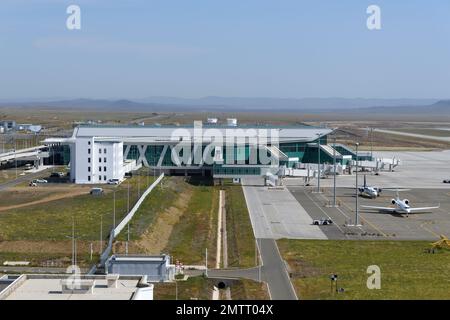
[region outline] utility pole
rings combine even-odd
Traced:
[[[320,182],[321,174],[320,161],[321,163],[320,156],[320,149],[321,147],[320,142],[321,134],[319,133],[317,134],[318,138],[317,142],[318,150],[318,176],[317,189],[317,193],[321,193],[320,188]]]
[[[359,160],[358,153],[358,148],[359,144],[357,141],[356,146],[356,170],[355,174],[356,178],[356,184],[355,189],[356,201],[355,220],[355,226],[358,226],[359,224],[358,216],[359,206],[359,201],[358,182],[358,164]]]
[[[16,138],[14,138],[14,153],[15,169],[15,176],[16,180],[18,178],[17,165],[17,161],[16,146]]]
[[[255,239],[255,266],[258,266],[258,252],[257,239]]]
[[[208,256],[207,247],[205,250],[205,274],[207,278],[208,276]]]
[[[258,282],[261,282],[261,267],[262,261],[259,261],[258,270]],[[259,241],[259,250],[261,250],[261,241]]]
[[[336,179],[337,175],[336,170],[336,135],[334,135],[333,153],[333,159],[334,173],[333,190],[333,206],[336,207],[337,207],[336,198]]]
[[[103,244],[103,215],[101,215],[100,232],[100,244],[99,249],[100,247],[99,251],[101,255],[102,252]]]
[[[138,200],[140,196],[140,175],[138,175]]]
[[[113,226],[114,230],[116,226],[115,215],[116,217],[116,208],[115,197],[116,199],[115,195],[116,191],[114,189],[113,196]]]
[[[74,216],[72,216],[72,235],[70,236],[66,236],[66,238],[71,238],[72,242],[72,266],[76,266],[77,261],[76,260],[76,249],[75,232],[75,225]],[[72,271],[74,274],[75,270],[74,267]]]
[[[76,257],[75,236],[75,227],[74,218],[73,216],[72,227],[72,265],[75,266],[76,264]]]
[[[126,255],[128,255],[128,247],[130,239],[130,223],[128,223],[127,226],[127,235],[126,250]]]
[[[130,196],[130,180],[128,180],[128,185],[127,200],[127,214],[130,210],[130,198],[129,200]]]
[[[373,159],[373,128],[370,128],[370,132],[371,144],[371,162]]]

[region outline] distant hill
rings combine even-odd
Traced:
[[[279,110],[310,110],[323,109],[327,110],[340,109],[365,108],[377,106],[396,106],[415,105],[420,106],[435,103],[438,99],[376,99],[354,98],[263,98],[257,97],[255,98],[247,97],[242,98],[238,97],[221,97],[212,96],[196,99],[191,99],[167,97],[153,97],[137,100],[138,102],[155,103],[184,106],[221,106],[234,107],[263,110],[276,108]]]
[[[370,114],[383,113],[395,113],[434,114],[450,114],[450,100],[424,99],[369,99],[357,98],[353,99],[341,98],[306,98],[302,99],[266,98],[236,98],[208,97],[197,99],[189,99],[165,97],[154,97],[146,99],[132,100],[122,99],[118,100],[96,99],[79,99],[48,101],[0,102],[0,107],[45,108],[56,109],[60,108],[78,110],[124,112],[201,112],[255,112],[259,111],[274,112],[284,112],[323,113],[332,113],[337,112],[345,114],[354,113],[366,113]]]
[[[434,115],[441,114],[450,115],[450,100],[440,100],[436,102],[428,105],[419,106],[417,105],[410,105],[390,107],[383,106],[379,107],[374,107],[363,109],[358,109],[367,113],[391,113],[396,112],[394,113],[417,114],[425,114]]]
[[[443,108],[449,101],[439,101],[435,99],[384,99],[344,98],[304,98],[300,99],[282,98],[258,98],[218,97],[207,97],[196,99],[191,99],[167,97],[150,97],[150,98],[135,100],[79,99],[63,100],[11,102],[5,101],[0,101],[0,106],[7,107],[25,107],[86,109],[104,111],[128,111],[137,112],[170,111],[234,111],[249,111],[299,112],[318,113],[337,111],[347,112],[358,109],[375,112],[382,110],[394,108],[415,108],[420,111],[434,106]]]
[[[450,100],[441,100],[431,105],[430,107],[436,109],[446,109],[444,110],[450,109]]]

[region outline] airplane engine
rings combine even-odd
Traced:
[[[404,199],[404,202],[407,206],[409,204],[409,200],[408,199]]]
[[[392,204],[396,204],[396,200],[394,199],[392,199],[391,202]]]

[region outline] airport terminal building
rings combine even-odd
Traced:
[[[163,171],[167,174],[210,175],[215,178],[238,178],[254,176],[279,175],[280,168],[294,168],[303,163],[318,163],[318,146],[320,145],[321,163],[332,163],[334,153],[341,162],[345,149],[335,150],[327,143],[327,136],[334,130],[326,128],[302,125],[290,126],[250,126],[208,125],[197,122],[192,126],[145,126],[141,125],[125,126],[101,125],[81,125],[75,128],[70,138],[50,138],[43,141],[50,149],[55,148],[64,154],[59,156],[70,166],[72,182],[83,184],[93,184],[106,183],[111,179],[123,179],[125,173],[140,167],[147,167],[153,170]]]

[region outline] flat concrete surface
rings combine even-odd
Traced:
[[[429,135],[413,133],[397,131],[393,130],[381,129],[374,129],[375,132],[387,133],[389,134],[405,136],[414,137],[424,139],[432,140],[449,142],[450,141],[450,137],[446,137]]]
[[[46,169],[41,171],[35,172],[26,173],[25,175],[19,175],[18,178],[4,183],[0,184],[0,191],[8,189],[26,181],[30,181],[37,178],[42,176],[45,172],[49,171],[51,169]]]
[[[244,278],[256,281],[263,281],[267,283],[271,300],[296,300],[298,299],[295,291],[292,285],[287,271],[285,262],[282,258],[274,239],[257,239],[258,247],[262,262],[260,267],[257,267],[245,269],[214,269],[208,270],[208,278]]]
[[[259,281],[261,277],[260,276],[260,267],[253,267],[255,268],[237,269],[208,269],[208,278],[231,278],[235,279],[242,278],[249,279],[255,281]],[[188,273],[194,275],[200,275],[205,273],[202,271],[194,273],[191,271],[187,272]]]
[[[359,218],[362,226],[357,227],[345,225],[354,224],[356,199],[354,190],[343,188],[337,188],[337,197],[340,207],[334,208],[326,206],[332,201],[333,188],[325,188],[322,194],[311,193],[315,187],[290,187],[291,192],[299,202],[301,202],[312,218],[330,217],[335,224],[319,227],[329,239],[410,240],[427,240],[434,241],[438,239],[441,234],[450,235],[450,191],[435,189],[414,189],[399,192],[400,198],[409,200],[412,207],[426,207],[440,204],[440,208],[421,213],[413,213],[408,216],[399,214],[381,213],[377,210],[359,208]],[[376,199],[370,199],[359,197],[359,205],[365,205],[389,207],[391,199],[395,196],[395,192],[383,191],[380,197]]]
[[[262,280],[268,284],[270,298],[273,300],[296,300],[298,299],[286,269],[286,264],[282,258],[276,243],[275,239],[257,239],[260,254],[262,261]]]
[[[450,149],[443,151],[415,152],[374,152],[374,156],[378,158],[391,158],[395,157],[401,160],[400,165],[395,168],[393,172],[381,171],[377,177],[371,173],[367,173],[367,184],[374,185],[383,188],[418,188],[422,189],[426,188],[439,189],[450,189],[450,184],[445,184],[441,181],[445,179],[450,179]],[[355,187],[355,174],[352,175],[337,175],[337,187]],[[286,178],[283,182],[287,185],[303,185],[303,179],[295,178]],[[321,180],[321,187],[333,187],[333,177]],[[364,173],[359,173],[359,184],[363,185],[363,177]],[[310,185],[316,185],[317,181],[313,179]]]
[[[312,219],[302,206],[292,195],[287,188],[272,188],[266,187],[260,184],[260,179],[255,179],[245,178],[243,181],[243,190],[247,204],[254,232],[256,238],[277,239],[281,238],[302,239],[326,239],[325,234],[316,226],[312,225]]]

